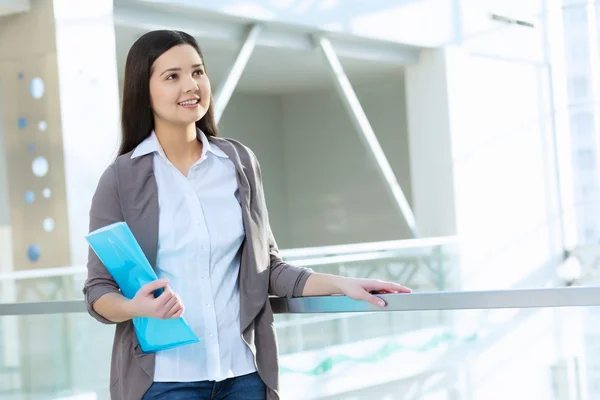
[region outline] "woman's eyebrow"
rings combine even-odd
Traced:
[[[179,67],[175,68],[170,68],[162,72],[160,75],[161,76],[167,72],[172,72],[181,71],[181,68],[177,68]],[[204,66],[203,65],[201,62],[200,64],[196,64],[192,65],[192,68],[196,68]]]

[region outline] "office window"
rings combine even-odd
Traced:
[[[569,91],[571,99],[583,99],[588,97],[590,92],[590,83],[587,77],[575,77],[570,79],[569,86]]]
[[[593,150],[589,149],[581,149],[574,152],[574,162],[577,168],[581,170],[591,170],[595,168],[596,164],[596,158]]]
[[[586,227],[585,230],[585,238],[586,242],[594,242],[596,239],[596,232],[594,228],[590,227]]]
[[[568,49],[567,51],[569,56],[569,62],[575,65],[589,65],[589,57],[588,44],[587,40],[578,39],[567,44]]]
[[[577,135],[583,136],[592,135],[594,131],[594,118],[592,112],[583,112],[575,114],[571,117],[571,133]]]
[[[581,4],[583,5],[579,5],[568,7],[563,8],[563,23],[565,24],[565,28],[570,29],[576,28],[583,29],[587,29],[587,12],[585,4]]]
[[[585,197],[590,198],[588,197],[593,197],[596,195],[597,191],[597,186],[594,184],[583,184],[581,187],[581,194]]]
[[[585,4],[576,4],[578,5],[573,5],[564,8],[563,13],[563,18],[565,25],[576,25],[585,24],[587,21],[587,12]]]

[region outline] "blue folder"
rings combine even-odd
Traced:
[[[125,222],[118,222],[96,230],[85,236],[86,240],[118,284],[123,295],[131,300],[142,286],[153,281],[158,278],[131,231]],[[142,351],[146,353],[159,351],[194,343],[200,341],[183,317],[175,319],[161,319],[146,317],[135,317],[132,322]],[[158,297],[162,290],[153,293]]]

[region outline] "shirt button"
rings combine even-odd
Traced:
[[[210,307],[210,303],[209,305],[207,302],[206,307]]]
[[[213,334],[209,334],[209,337],[213,337]]]
[[[204,247],[203,245],[201,248],[202,251],[205,251],[206,249],[205,245]]]
[[[206,277],[202,277],[203,281],[204,280],[208,279]]]

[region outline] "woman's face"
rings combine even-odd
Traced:
[[[153,65],[149,84],[151,105],[155,119],[159,119],[170,124],[181,125],[189,125],[201,119],[206,113],[210,105],[211,91],[210,83],[205,71],[203,61],[197,51],[191,45],[179,45],[170,49],[157,58]]]

